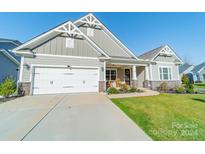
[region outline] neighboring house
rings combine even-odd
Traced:
[[[138,57],[138,58],[150,61],[150,63],[148,66],[150,73],[149,72],[150,76],[148,79],[149,80],[148,85],[149,83],[152,89],[156,89],[163,81],[167,82],[169,87],[173,88],[175,86],[180,84],[181,82],[181,80],[179,74],[179,65],[183,64],[183,62],[177,55],[174,51],[174,50],[169,47],[168,45],[164,45],[150,51]]]
[[[200,64],[196,66],[195,66],[191,72],[193,75],[194,82],[205,82],[205,62]]]
[[[4,39],[0,38],[0,70],[1,68],[0,75],[0,84],[6,77],[10,76],[13,77],[17,82],[18,78],[18,72],[20,64],[20,57],[15,55],[16,54],[12,52],[12,49],[15,48],[21,44],[20,42],[16,40]]]
[[[195,82],[194,81],[193,75],[191,71],[194,69],[194,65],[192,65],[188,63],[185,63],[179,67],[180,78],[182,78],[183,75],[187,75],[188,76],[191,83]]]
[[[92,14],[89,14],[73,22],[69,21],[62,24],[34,38],[14,49],[17,54],[22,56],[20,71],[20,84],[27,94],[46,94],[63,93],[86,92],[100,92],[105,91],[109,82],[114,84],[117,79],[125,83],[134,87],[150,87],[155,90],[161,82],[165,81],[173,86],[180,83],[180,79],[178,69],[178,65],[182,63],[181,59],[177,57],[173,50],[172,50],[167,46],[159,48],[157,51],[147,53],[154,56],[141,56],[141,60],[132,52],[115,36]]]

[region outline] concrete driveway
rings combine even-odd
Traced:
[[[107,97],[97,93],[83,93],[81,94],[72,94],[50,95],[27,96],[0,105],[0,140],[82,140],[80,141],[87,140],[100,140],[100,141],[104,140],[108,141],[111,140],[151,140],[142,130],[108,99]]]

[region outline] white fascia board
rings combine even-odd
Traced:
[[[109,56],[100,48],[87,36],[74,24],[72,22],[72,24],[75,28],[79,30],[80,34],[85,38],[86,38],[91,45],[93,45],[93,47],[94,47],[102,54],[109,58]]]
[[[151,59],[151,61],[155,61],[154,60],[161,52],[164,48],[168,47],[170,49],[180,62],[179,64],[183,64],[184,63],[181,59],[181,58],[178,57],[172,48],[171,48],[167,45],[166,45]]]
[[[81,35],[86,39],[87,39],[90,44],[97,49],[98,52],[106,56],[106,57],[110,57],[103,51],[101,50],[103,49],[101,49],[88,37],[74,24],[70,21],[69,21],[65,23],[61,25],[60,25],[57,27],[37,37],[18,47],[13,50],[16,54],[18,49],[19,50],[29,44],[49,34],[53,32],[59,32],[59,28],[64,27],[66,25],[71,24],[74,28],[78,30],[80,35]],[[18,53],[20,54],[23,53],[19,51]]]
[[[8,53],[6,53],[8,52],[4,50],[0,50],[0,52],[1,52],[11,60],[12,60],[15,64],[20,65],[20,62],[19,62],[12,56]]]
[[[200,73],[205,67],[204,65],[198,72],[200,75]]]
[[[15,53],[18,49],[19,50],[29,44],[47,35],[55,31],[61,27],[67,24],[71,23],[71,21],[69,21],[65,23],[61,25],[60,25],[57,27],[53,29],[52,29],[49,31],[45,33],[44,33],[41,35],[37,37],[36,37],[33,39],[21,45],[14,49],[13,50]]]
[[[92,13],[90,13],[87,15],[82,17],[74,22],[74,24],[79,23],[77,22],[82,22],[82,19],[87,17],[90,16],[91,16],[98,22],[100,23],[97,25],[102,26],[102,29],[107,31],[103,31],[106,33],[108,34],[106,35],[110,35],[113,39],[114,38],[115,41],[119,44],[130,54],[135,58],[138,59],[136,55],[125,46],[116,36],[115,37],[113,33],[112,35],[112,32],[107,29],[105,25],[98,20]]]
[[[19,46],[19,44],[18,44],[13,41],[9,40],[8,41],[4,40],[6,41],[0,41],[0,42],[7,43],[11,43],[17,46]]]

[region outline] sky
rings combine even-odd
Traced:
[[[186,61],[192,64],[196,65],[205,61],[205,13],[144,13],[140,12],[136,13],[106,13],[93,13],[100,21],[132,51],[138,56],[159,46],[169,44],[179,56]],[[22,42],[24,42],[64,22],[69,20],[74,21],[88,13],[74,13],[68,12],[70,13],[0,13],[0,38],[16,39]]]

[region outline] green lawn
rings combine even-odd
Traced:
[[[115,99],[111,100],[122,110],[149,135],[152,139],[157,140],[205,140],[205,95],[177,94],[161,94],[157,96],[143,97],[138,97]]]

